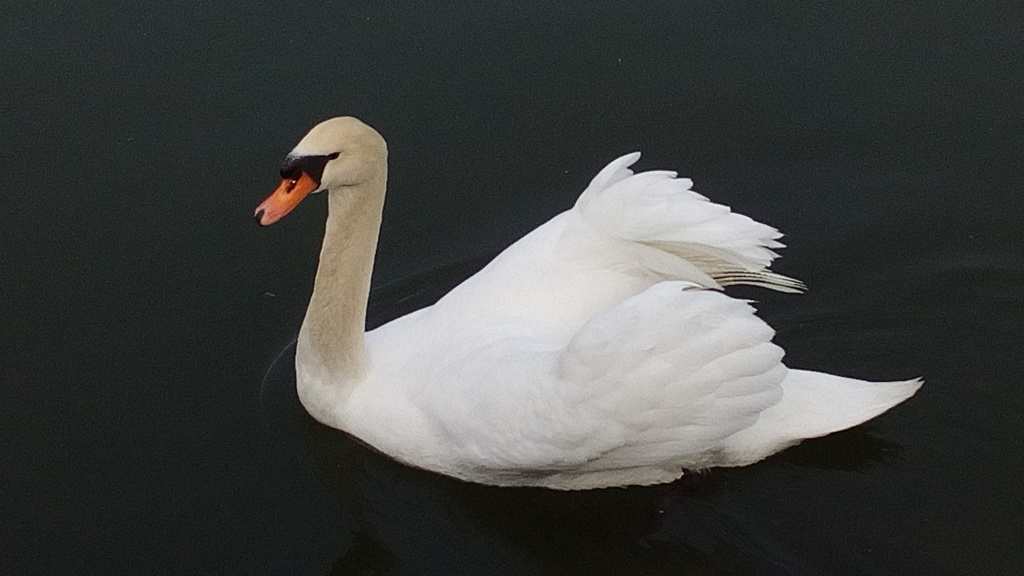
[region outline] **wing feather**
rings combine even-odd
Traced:
[[[685,282],[662,282],[591,319],[572,340],[557,361],[556,376],[565,383],[563,399],[571,412],[599,422],[613,422],[627,430],[618,446],[605,446],[594,466],[655,465],[662,459],[678,462],[679,466],[700,466],[725,438],[754,424],[761,411],[781,400],[781,383],[787,369],[781,364],[782,351],[770,341],[774,331],[756,317],[750,304]]]
[[[774,250],[785,246],[779,241],[783,234],[774,228],[732,211],[729,207],[714,203],[691,189],[692,180],[677,177],[674,171],[653,171],[634,174],[628,167],[639,159],[639,152],[616,159],[597,175],[578,200],[576,207],[588,222],[610,236],[649,246],[688,261],[714,280],[712,287],[716,288],[736,284],[750,284],[787,292],[802,292],[806,287],[799,281],[773,272],[767,269],[778,255]]]

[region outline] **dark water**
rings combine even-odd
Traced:
[[[1024,222],[1024,111],[1024,19],[1016,2],[715,2],[269,3],[9,2],[0,21],[2,168],[0,278],[0,574],[1016,574],[1023,562],[1024,508],[1018,481],[1024,465]],[[309,420],[295,401],[288,346],[297,331],[314,274],[324,203],[312,201],[269,230],[255,227],[250,211],[271,190],[280,158],[315,121],[338,114],[356,114],[382,131],[391,148],[391,187],[378,259],[372,323],[430,301],[502,247],[567,206],[601,165],[624,152],[644,150],[640,168],[673,168],[695,179],[698,191],[787,232],[789,246],[777,268],[812,287],[802,297],[748,290],[788,351],[788,364],[866,378],[927,378],[917,397],[865,426],[802,445],[749,468],[713,472],[690,485],[569,494],[476,487],[404,468]]]

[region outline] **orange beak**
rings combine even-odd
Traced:
[[[302,171],[297,179],[284,179],[273,193],[262,202],[255,210],[255,216],[260,226],[269,226],[282,218],[298,205],[307,195],[318,187],[318,183]]]

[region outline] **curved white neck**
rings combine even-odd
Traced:
[[[365,318],[375,252],[381,222],[387,175],[382,174],[376,178],[360,184],[328,191],[328,214],[319,265],[310,302],[300,332],[297,347],[297,365],[310,372],[304,375],[326,384],[341,385],[362,379],[369,368],[364,340]]]

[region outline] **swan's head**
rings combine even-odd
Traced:
[[[386,144],[382,137],[371,127],[352,117],[338,117],[324,121],[313,127],[286,157],[280,170],[282,181],[275,191],[255,209],[255,217],[260,225],[265,226],[272,224],[287,214],[309,194],[359,185],[369,181],[383,179],[386,171]]]

